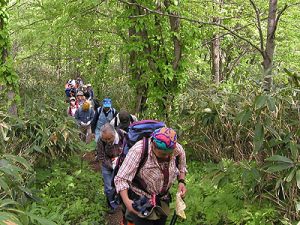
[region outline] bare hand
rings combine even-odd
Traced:
[[[138,212],[134,209],[132,205],[133,203],[133,201],[129,199],[125,204],[128,211],[128,212],[133,213],[133,214],[138,215]]]
[[[187,191],[186,186],[185,188],[185,184],[181,183],[179,183],[178,186],[178,192],[179,192],[181,197],[184,198]]]

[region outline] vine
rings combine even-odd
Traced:
[[[0,90],[2,95],[7,97],[2,99],[7,100],[6,104],[1,104],[8,106],[11,110],[13,104],[20,101],[20,97],[18,94],[19,78],[13,67],[13,60],[9,57],[8,53],[10,46],[8,27],[8,23],[9,17],[7,9],[8,0],[0,0],[0,47],[1,51],[0,70]]]

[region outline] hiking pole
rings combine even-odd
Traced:
[[[170,225],[175,225],[176,221],[178,217],[176,213],[176,212],[175,210],[171,220]]]

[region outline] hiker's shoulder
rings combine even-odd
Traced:
[[[130,151],[141,152],[143,150],[143,146],[144,146],[143,140],[141,140],[137,141],[131,148]]]
[[[179,155],[184,153],[184,150],[181,144],[177,143],[176,144],[176,148],[174,149],[174,153],[175,155]]]

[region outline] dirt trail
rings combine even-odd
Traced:
[[[95,153],[93,150],[92,152],[84,153],[82,157],[82,159],[87,161],[89,164],[92,170],[93,170],[100,173],[101,168],[99,162],[95,160]],[[120,225],[122,220],[122,216],[123,216],[121,209],[116,212],[117,213],[112,214],[108,214],[108,212],[105,217],[106,223],[108,225]]]

